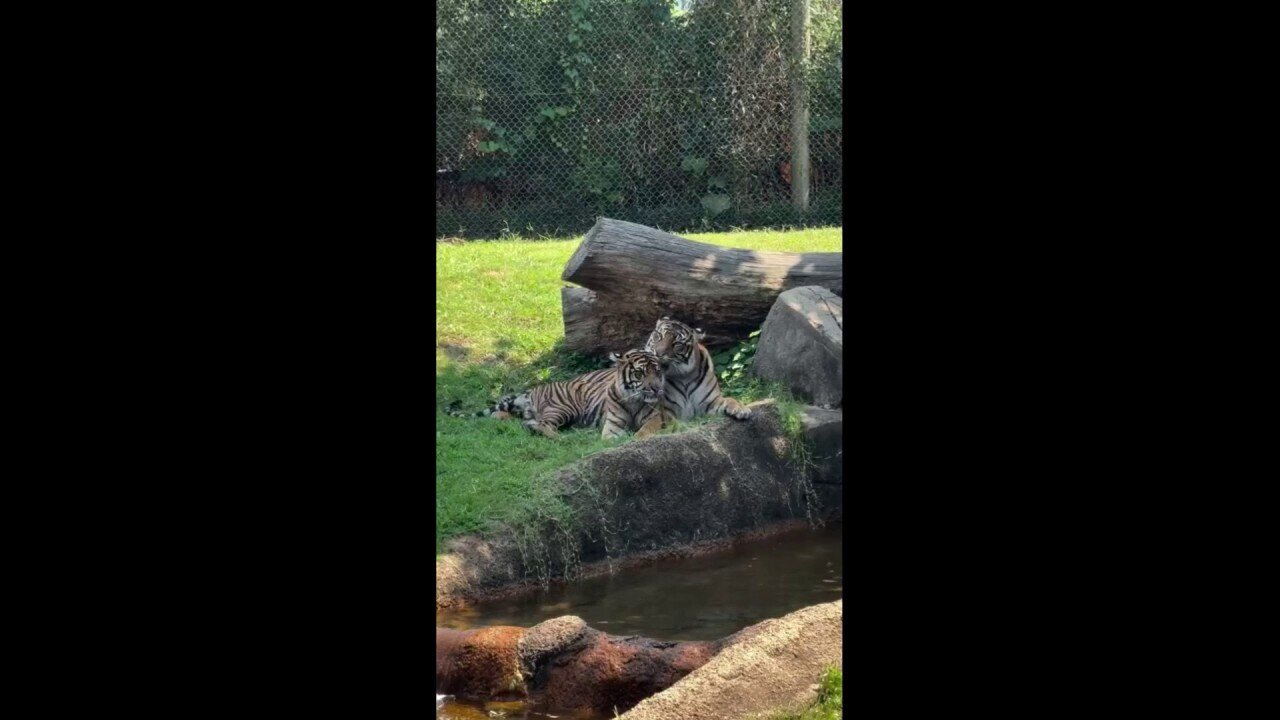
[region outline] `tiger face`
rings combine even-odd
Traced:
[[[672,364],[686,366],[690,363],[698,344],[704,337],[704,332],[665,316],[658,320],[643,349],[657,356],[664,366]]]
[[[640,399],[644,404],[655,404],[662,396],[665,382],[661,362],[657,356],[649,352],[638,350],[630,350],[622,354],[611,353],[610,358],[617,368],[616,383],[624,400]]]

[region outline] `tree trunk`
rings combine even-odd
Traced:
[[[599,355],[641,347],[660,316],[668,316],[705,331],[708,348],[725,347],[741,341],[752,331],[759,328],[780,293],[795,286],[820,285],[842,296],[842,253],[795,253],[759,252],[698,243],[642,225],[600,217],[568,262],[561,278],[585,287],[562,289],[566,348],[586,354]]]
[[[792,0],[792,42],[790,63],[792,100],[792,132],[791,191],[793,207],[802,213],[807,212],[809,208],[810,176],[809,131],[809,116],[807,82],[804,76],[809,50],[809,0]]]

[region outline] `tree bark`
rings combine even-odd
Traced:
[[[562,289],[566,348],[595,356],[641,347],[658,319],[665,315],[705,331],[708,348],[725,347],[741,341],[752,331],[759,328],[780,293],[795,286],[820,285],[842,296],[842,253],[788,253],[751,251],[698,243],[647,226],[601,217],[568,261],[561,279],[586,287]]]
[[[596,350],[597,346],[603,347],[604,343],[598,341],[601,335],[600,322],[602,315],[595,312],[597,294],[585,287],[562,287],[562,311],[564,322],[566,347],[591,355],[604,355],[610,352],[622,352],[629,348],[614,348],[607,350]]]

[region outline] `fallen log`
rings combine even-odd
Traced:
[[[706,331],[705,345],[713,349],[739,342],[761,325],[779,294],[795,286],[818,285],[842,296],[842,253],[783,253],[727,248],[688,240],[647,226],[600,217],[568,261],[561,278],[586,288],[566,288],[562,293],[566,348],[588,355],[602,355],[641,346],[659,317],[666,315]]]

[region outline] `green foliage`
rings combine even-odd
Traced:
[[[708,162],[705,158],[689,156],[686,156],[681,163],[681,169],[686,171],[695,176],[700,176],[706,170]]]
[[[437,199],[437,234],[490,233],[502,223],[549,232],[586,230],[597,215],[609,212],[634,221],[675,230],[701,226],[722,228],[788,224],[834,224],[841,218],[839,155],[840,84],[835,62],[840,42],[836,0],[815,0],[811,7],[813,57],[804,70],[810,86],[814,177],[811,212],[801,217],[790,208],[789,189],[780,177],[780,163],[787,159],[790,127],[789,3],[784,0],[701,0],[685,12],[676,12],[672,0],[443,0],[437,6],[436,98],[437,102],[436,169],[461,173],[469,183],[486,183],[485,189]]]
[[[714,217],[729,209],[731,202],[729,196],[721,194],[709,194],[702,197],[700,203],[707,212],[709,217]]]
[[[717,353],[712,356],[723,391],[731,395],[735,395],[745,391],[750,384],[749,371],[754,362],[760,331],[757,329],[749,334],[748,339],[734,347]]]

